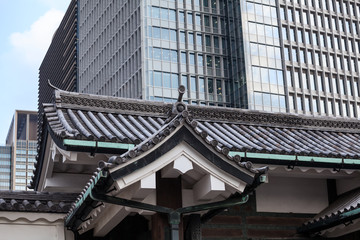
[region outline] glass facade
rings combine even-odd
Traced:
[[[176,101],[178,94],[177,89],[180,84],[184,85],[188,91],[184,94],[184,100],[190,104],[213,105],[221,105],[230,106],[230,87],[228,49],[227,27],[224,1],[206,1],[192,0],[180,1],[171,0],[167,1],[143,1],[144,11],[146,15],[144,20],[145,36],[145,90],[145,99],[169,102]]]
[[[145,37],[145,99],[169,102],[176,101],[178,95],[177,88],[180,84],[184,85],[188,91],[183,98],[190,104],[212,105],[255,109],[273,111],[286,111],[286,103],[283,65],[276,2],[268,1],[235,1],[215,0],[190,0],[180,1],[170,0],[156,2],[144,1],[143,6],[147,15],[144,20]]]
[[[359,26],[360,6],[358,1],[322,0],[295,0],[291,1],[280,1],[279,6],[281,34],[284,41],[282,47],[285,63],[286,93],[289,103],[289,112],[305,114],[346,117],[359,117],[360,96],[359,91],[359,46],[360,42],[359,33]]]
[[[11,184],[11,154],[12,148],[9,146],[0,146],[0,190],[10,190]]]
[[[37,142],[33,140],[17,140],[16,142],[15,165],[15,181],[14,185],[16,190],[28,190],[27,187],[30,183],[34,168],[36,153],[37,155]]]
[[[358,66],[360,45],[359,24],[360,4],[354,1],[293,0],[289,1],[249,0],[180,0],[169,0],[156,2],[144,1],[143,6],[146,12],[144,20],[146,41],[145,42],[145,80],[145,99],[164,101],[175,101],[177,94],[176,88],[180,84],[186,85],[188,92],[183,96],[191,104],[199,104],[238,107],[276,112],[287,112],[303,114],[348,117],[359,117],[360,97]]]
[[[244,39],[246,62],[247,63],[246,74],[249,99],[248,108],[257,110],[261,110],[277,112],[286,112],[286,102],[284,80],[284,76],[280,37],[276,1],[260,1],[249,0],[245,1],[241,1],[242,16],[244,24]]]
[[[77,12],[77,24],[76,39],[78,39],[76,51],[79,66],[77,72],[79,92],[170,102],[176,101],[178,95],[177,89],[180,84],[184,84],[187,90],[183,99],[190,104],[225,106],[279,112],[340,117],[359,117],[360,98],[359,79],[360,38],[359,31],[360,3],[354,0],[215,0],[100,1],[77,1],[77,6],[73,12]]]

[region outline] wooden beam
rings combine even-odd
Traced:
[[[85,174],[78,174],[58,173],[53,173],[51,178],[47,178],[45,179],[44,190],[42,191],[55,192],[81,192],[86,184],[89,180],[91,177],[91,175]]]
[[[185,173],[193,169],[193,164],[185,155],[181,155],[181,156],[166,166],[161,170],[161,176],[164,178],[176,178]]]
[[[220,194],[226,191],[225,184],[225,183],[213,176],[209,174],[208,174],[203,177],[194,185],[193,190],[194,194],[194,198],[196,201],[203,200],[211,200],[215,198]]]
[[[126,217],[129,213],[125,208],[124,206],[106,204],[107,206],[105,211],[101,212],[101,219],[97,220],[97,222],[94,229],[94,236],[97,237],[104,237]]]
[[[157,172],[156,176],[157,188],[156,186],[157,192],[156,190],[157,205],[171,208],[176,209],[182,207],[182,189],[181,178],[162,178],[160,172]],[[152,240],[165,240],[165,233],[169,231],[170,227],[168,221],[168,216],[163,214],[159,214],[152,215]],[[183,226],[182,220],[179,226],[180,238],[178,239],[183,240]]]
[[[137,190],[135,190],[135,192],[132,198],[136,200],[140,200],[140,201],[147,197],[150,194],[156,190],[156,174],[154,173],[142,179],[136,183]]]

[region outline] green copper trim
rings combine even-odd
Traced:
[[[335,213],[335,215],[329,218],[321,219],[317,221],[314,223],[308,223],[308,224],[297,229],[298,233],[303,233],[307,232],[314,233],[322,231],[328,229],[332,228],[332,227],[344,224],[344,226],[348,222],[350,222],[355,219],[358,219],[360,216],[360,208],[357,208],[352,210],[338,214]]]
[[[70,215],[66,218],[65,223],[67,226],[68,224],[77,210],[83,203],[85,200],[89,195],[94,187],[101,178],[105,178],[108,176],[108,172],[106,172],[100,171],[96,176],[88,188],[79,201],[77,201],[74,207],[74,209]]]
[[[64,139],[63,142],[64,145],[70,146],[74,146],[93,147],[104,148],[121,149],[130,150],[134,148],[134,144],[117,143],[109,142],[98,142],[94,141],[78,140],[68,139]]]
[[[341,213],[340,216],[342,218],[344,218],[351,217],[355,215],[360,214],[360,208],[356,208],[356,209],[348,211],[348,212]]]
[[[242,152],[230,151],[229,154],[231,156],[239,155],[241,157],[251,158],[258,159],[266,159],[295,161],[297,157],[297,161],[310,162],[324,163],[347,164],[351,164],[360,165],[360,159],[353,159],[331,158],[322,157],[306,156],[284,155],[278,154],[256,153],[248,153]]]

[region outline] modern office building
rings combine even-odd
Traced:
[[[7,170],[9,177],[11,174],[11,185],[10,190],[29,190],[27,187],[30,183],[34,168],[35,159],[37,152],[37,112],[33,111],[28,111],[16,110],[11,124],[9,130],[6,141],[7,155],[4,157],[7,159],[8,155],[11,154],[11,163],[6,163],[8,168],[11,164],[11,169]],[[8,149],[12,149],[10,153]],[[0,153],[0,157],[2,156]]]
[[[41,103],[50,101],[50,90],[47,84],[48,79],[58,88],[77,92],[164,101],[174,101],[177,95],[176,89],[182,83],[188,90],[184,97],[190,104],[226,106],[278,112],[287,112],[303,114],[349,117],[359,117],[360,96],[358,81],[358,67],[360,42],[359,31],[360,3],[356,1],[329,0],[296,0],[289,1],[277,0],[200,0],[106,1],[73,0],[57,32],[40,68],[39,93],[39,108],[42,109]]]
[[[11,184],[11,155],[12,157],[11,150],[12,150],[11,146],[0,146],[0,190],[10,190]]]

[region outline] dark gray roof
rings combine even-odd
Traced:
[[[191,115],[198,123],[198,129],[207,132],[210,138],[218,141],[220,146],[226,146],[231,150],[285,154],[355,158],[360,158],[360,121],[356,120],[300,116],[299,115],[268,113],[238,109],[233,109],[213,107],[193,106],[189,105],[188,110]],[[165,123],[171,111],[172,104],[90,95],[56,91],[56,104],[45,104],[45,115],[47,122],[55,136],[61,139],[77,139],[139,144],[160,129]]]
[[[188,105],[187,109],[192,119],[196,120],[196,131],[206,136],[206,140],[215,144],[221,149],[251,153],[266,153],[305,156],[334,157],[339,158],[360,159],[360,121],[355,119],[303,116],[291,114],[261,112],[248,110]],[[172,118],[172,104],[94,95],[65,92],[56,90],[55,95],[55,101],[51,104],[44,104],[45,118],[39,129],[39,149],[44,138],[43,133],[47,128],[60,147],[64,139],[75,139],[108,142],[140,144],[157,132]],[[38,173],[38,164],[36,164],[35,177]],[[41,155],[36,158],[41,160]]]
[[[346,224],[350,222],[355,219],[360,218],[360,188],[358,188],[341,195],[336,201],[335,201],[322,211],[313,218],[305,223],[304,223],[302,227],[297,230],[301,233],[316,233],[329,228],[342,224]]]
[[[0,191],[0,211],[15,211],[38,212],[66,213],[67,213],[71,207],[71,204],[75,201],[78,194],[72,193],[49,193],[45,192],[23,191]]]
[[[107,191],[112,182],[137,170],[149,164],[157,159],[160,155],[164,154],[173,148],[182,141],[186,142],[196,149],[211,162],[216,166],[233,176],[243,181],[246,185],[244,192],[247,194],[252,191],[261,183],[260,176],[268,171],[268,167],[254,168],[251,162],[241,162],[239,155],[229,156],[229,149],[225,146],[220,148],[217,140],[209,138],[208,134],[198,127],[199,122],[193,119],[189,113],[185,104],[179,102],[173,105],[170,115],[160,128],[156,130],[143,141],[132,149],[119,156],[113,156],[106,162],[100,162],[98,170],[94,174],[78,197],[66,217],[66,225],[73,229],[77,229],[81,223],[81,219],[86,218],[86,216],[98,203],[90,197],[90,193],[95,188]],[[118,165],[121,167],[110,173],[109,169]],[[136,157],[139,158],[126,166],[124,163],[131,160]],[[237,165],[228,164],[235,162]]]
[[[246,171],[257,174],[261,174],[265,173],[265,169],[257,169],[253,167],[251,162],[240,162],[241,158],[237,155],[233,156],[229,155],[230,150],[228,146],[219,144],[219,140],[214,138],[210,137],[207,131],[201,128],[201,123],[193,118],[189,113],[185,104],[177,102],[172,110],[172,116],[167,119],[160,128],[156,130],[146,138],[139,144],[132,149],[119,156],[115,156],[109,159],[108,163],[112,166],[121,164],[137,156],[146,154],[146,152],[150,152],[151,148],[165,140],[165,138],[173,132],[178,132],[177,136],[167,140],[167,145],[172,146],[170,148],[176,145],[180,141],[186,140],[184,134],[178,133],[180,128],[183,126],[190,132],[188,134],[192,140],[192,141],[188,143],[195,147],[196,143],[194,136],[199,136],[199,140],[209,149],[213,149],[223,155],[223,158],[238,163],[238,166]],[[100,164],[101,167],[106,167],[106,164]],[[250,180],[251,184],[253,180],[251,176]],[[135,164],[139,167],[139,162]],[[128,174],[130,169],[125,172]],[[161,153],[165,153],[163,149]],[[152,160],[148,160],[147,163]]]

